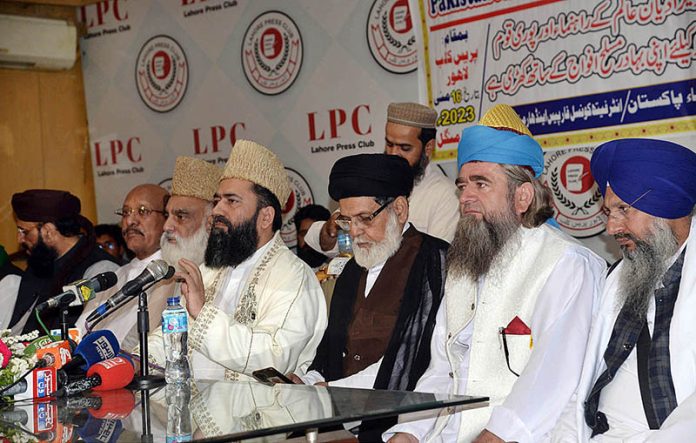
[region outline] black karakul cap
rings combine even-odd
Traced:
[[[18,219],[29,222],[54,222],[61,219],[75,217],[79,216],[81,209],[81,203],[78,197],[66,191],[43,189],[33,189],[12,195],[12,207]]]
[[[339,159],[332,168],[329,179],[329,195],[335,200],[352,197],[396,197],[401,196],[408,197],[411,193],[414,183],[413,170],[407,161],[399,156],[383,154],[359,154]]]

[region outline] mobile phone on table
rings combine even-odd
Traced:
[[[252,372],[252,376],[257,380],[263,383],[272,385],[280,383],[283,384],[294,384],[290,379],[276,369],[272,367],[262,369],[258,370]]]

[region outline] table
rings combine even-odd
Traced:
[[[94,392],[52,403],[21,406],[15,405],[15,409],[25,408],[30,415],[28,424],[41,422],[50,427],[29,429],[36,433],[45,433],[43,440],[63,442],[80,440],[108,442],[171,441],[174,428],[180,430],[179,441],[205,439],[212,442],[233,441],[274,435],[282,441],[289,432],[306,433],[306,441],[316,441],[317,429],[363,420],[390,417],[405,413],[429,410],[436,412],[443,408],[469,409],[488,406],[488,398],[411,392],[277,384],[272,386],[254,382],[214,381],[195,380],[189,387],[169,385],[148,391],[130,391],[125,389],[103,392]]]

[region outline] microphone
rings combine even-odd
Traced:
[[[88,407],[88,411],[91,416],[100,419],[126,419],[134,409],[136,404],[135,396],[133,392],[127,389],[122,388],[109,391],[96,392],[92,393],[90,397],[98,401],[97,405]]]
[[[38,367],[53,367],[57,369],[61,368],[71,360],[71,352],[70,345],[67,340],[63,340],[51,344],[42,348],[37,349],[35,354],[38,359],[37,363]]]
[[[101,361],[115,357],[120,351],[120,346],[116,337],[110,330],[100,330],[86,335],[75,350],[72,360],[66,363],[60,371],[67,371],[78,369],[85,371],[91,366]]]
[[[51,298],[44,302],[39,304],[36,308],[40,311],[47,309],[55,308],[62,304],[70,303],[70,306],[77,306],[83,304],[94,297],[94,293],[103,291],[115,285],[117,281],[116,273],[112,272],[104,272],[90,279],[84,279],[75,281],[63,287],[64,292]]]
[[[98,362],[89,368],[86,378],[72,382],[57,390],[54,395],[58,397],[75,395],[90,389],[98,391],[104,391],[123,388],[131,382],[134,376],[134,367],[129,361],[122,357],[117,357]]]
[[[76,430],[81,440],[87,443],[115,443],[119,441],[119,437],[123,431],[123,425],[121,420],[104,420],[95,418],[90,416],[84,426]]]
[[[128,282],[115,294],[104,303],[96,308],[86,319],[87,323],[92,324],[97,320],[106,317],[110,311],[118,308],[122,302],[128,298],[136,295],[143,290],[144,286],[165,279],[169,279],[174,275],[175,269],[167,264],[165,260],[153,260],[139,276]]]

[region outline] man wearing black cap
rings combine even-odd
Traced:
[[[609,270],[596,316],[593,321],[582,374],[575,400],[570,403],[556,429],[551,441],[644,441],[677,442],[696,441],[696,248],[690,238],[696,223],[693,216],[696,203],[696,152],[669,141],[646,139],[621,139],[605,143],[596,148],[591,158],[591,171],[604,197],[607,233],[614,236],[622,251],[623,259]]]
[[[114,270],[119,267],[114,258],[97,247],[91,222],[80,214],[81,204],[77,197],[65,191],[38,189],[15,194],[11,197],[17,229],[17,239],[21,247],[25,249],[29,256],[27,269],[19,285],[9,325],[14,331],[28,332],[40,328],[32,312],[35,306],[62,292],[62,287],[76,280],[93,277],[100,273]],[[59,316],[49,311],[44,311],[42,318],[48,328],[56,328],[59,324]],[[69,323],[73,325],[82,310],[82,306],[71,309],[68,318]],[[0,288],[1,292],[8,288]]]
[[[408,197],[413,187],[413,172],[407,161],[401,157],[382,154],[362,154],[339,159],[331,170],[328,193],[339,202],[340,214],[336,221],[352,236],[354,257],[347,263],[336,284],[331,303],[329,323],[310,370],[302,379],[306,383],[328,382],[332,386],[403,390],[411,390],[428,365],[430,358],[429,344],[435,321],[435,316],[444,292],[444,264],[447,242],[417,231],[408,221],[409,215]]]

